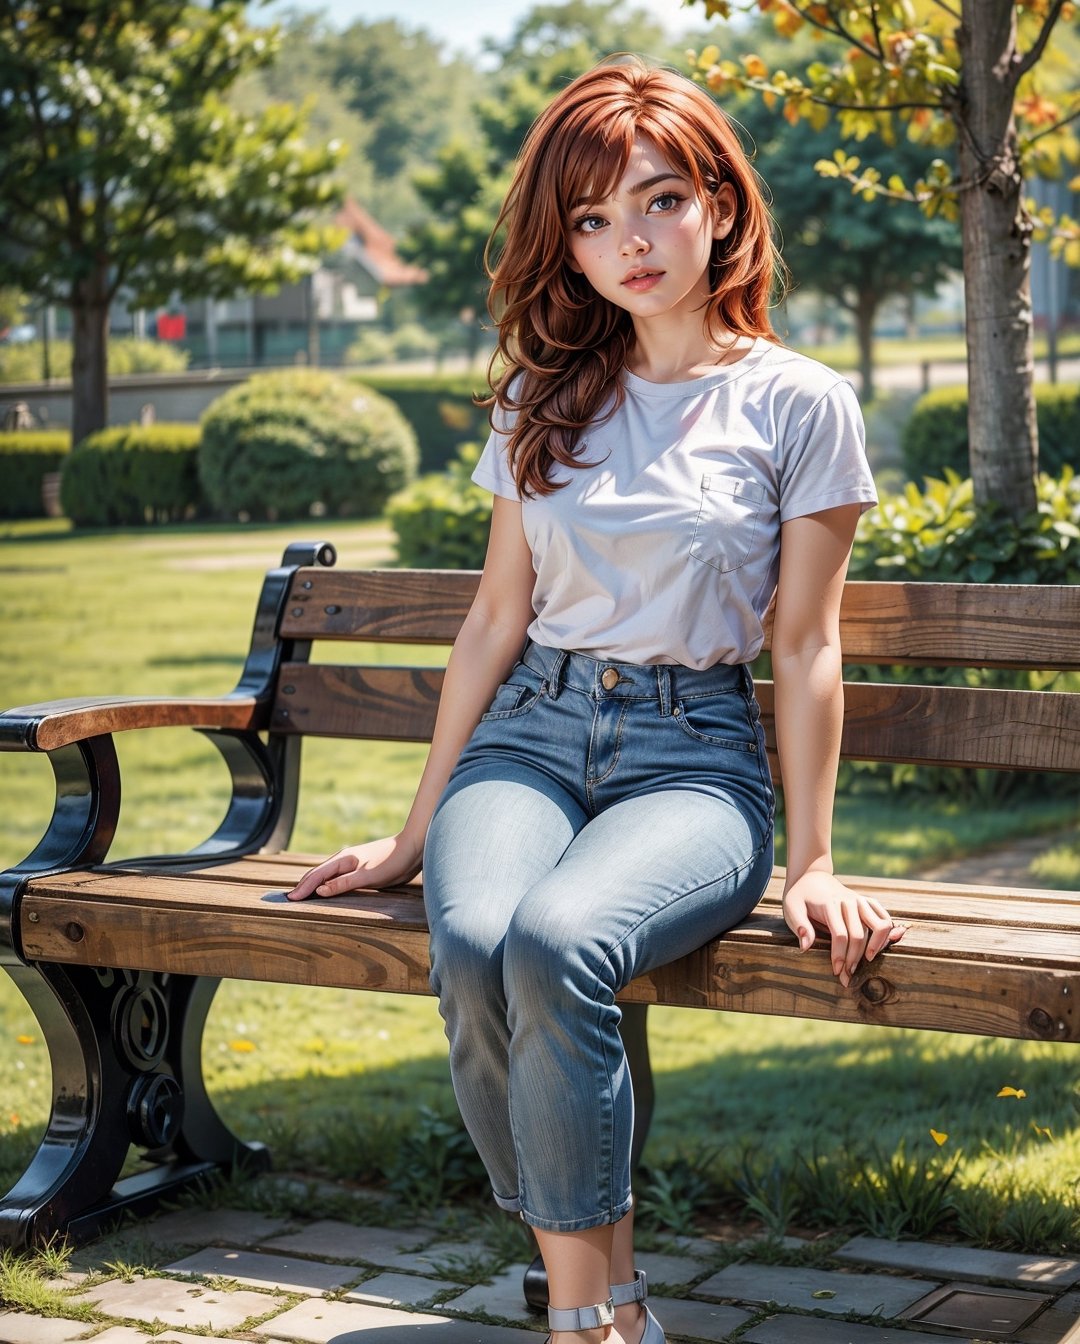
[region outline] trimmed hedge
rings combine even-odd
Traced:
[[[387,507],[387,517],[397,536],[398,561],[404,566],[418,568],[480,569],[484,562],[492,510],[492,495],[470,481],[470,475],[481,451],[476,444],[466,444],[445,472],[426,475],[393,497]]]
[[[302,517],[320,509],[332,516],[372,516],[381,513],[390,495],[414,477],[418,454],[414,432],[395,404],[369,387],[320,370],[294,369],[257,375],[215,400],[203,415],[199,473],[209,501],[222,512],[274,519]]]
[[[0,433],[0,478],[4,484],[0,492],[0,518],[42,517],[45,513],[42,497],[43,480],[46,475],[59,471],[70,450],[70,434],[66,431],[46,431],[31,430]]]
[[[902,431],[901,445],[906,472],[913,481],[941,476],[947,468],[964,477],[970,473],[967,416],[967,390],[964,386],[932,390],[920,398]],[[1080,383],[1036,385],[1035,394],[1039,439],[1039,467],[1051,476],[1059,476],[1064,466],[1080,464]]]
[[[108,373],[113,376],[143,373],[170,373],[187,369],[189,359],[187,351],[169,342],[128,337],[110,338],[107,353]],[[13,384],[37,382],[43,377],[43,347],[40,340],[0,346],[0,384]],[[50,367],[52,378],[65,378],[70,376],[73,343],[65,338],[50,342]]]
[[[198,478],[199,429],[197,425],[163,423],[145,426],[133,425],[100,430],[83,439],[64,461],[61,485],[61,504],[66,515],[78,526],[136,525],[179,520],[196,515],[204,501]]]
[[[475,406],[473,397],[487,394],[486,378],[482,375],[363,375],[362,382],[391,399],[413,426],[420,446],[420,472],[444,471],[464,443],[487,438],[488,424],[486,408]]]

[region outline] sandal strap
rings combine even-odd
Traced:
[[[646,1272],[642,1271],[635,1271],[633,1282],[611,1286],[611,1297],[614,1306],[626,1305],[635,1302],[643,1303],[648,1296]]]
[[[610,1297],[606,1302],[579,1308],[553,1308],[549,1306],[547,1310],[549,1328],[554,1331],[576,1331],[611,1326],[614,1322],[614,1306]]]

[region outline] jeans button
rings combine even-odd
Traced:
[[[605,669],[600,678],[603,688],[608,691],[613,690],[618,684],[620,680],[620,675],[616,669],[610,667]]]

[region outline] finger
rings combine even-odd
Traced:
[[[849,937],[847,953],[845,958],[844,983],[848,984],[866,951],[870,931],[865,927],[858,898],[844,900],[842,907]]]
[[[864,898],[862,914],[864,922],[871,931],[866,950],[866,959],[871,962],[891,940],[895,925],[891,917],[882,905],[872,898]]]
[[[316,894],[322,897],[339,896],[347,892],[372,885],[371,878],[372,870],[353,858],[352,866],[346,871],[324,881],[316,889]]]
[[[829,930],[831,945],[831,957],[833,973],[843,978],[849,942],[849,931],[842,907],[830,903],[825,912],[825,922]]]
[[[812,946],[815,940],[815,934],[812,922],[809,917],[805,901],[800,897],[784,897],[783,910],[786,922],[799,941],[800,950],[805,952]]]
[[[289,900],[302,900],[310,896],[327,881],[356,866],[355,856],[339,854],[310,870],[304,876],[288,896]]]

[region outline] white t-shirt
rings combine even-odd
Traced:
[[[536,572],[530,637],[537,643],[615,661],[705,667],[753,660],[763,643],[762,620],[776,588],[781,522],[852,502],[870,509],[877,499],[866,459],[861,411],[851,386],[827,366],[759,338],[741,360],[689,382],[658,384],[624,373],[625,400],[613,416],[585,432],[581,468],[555,468],[552,479],[566,484],[550,494],[522,499],[522,521]],[[474,481],[500,496],[520,498],[507,462],[505,435],[493,432],[473,474]]]

